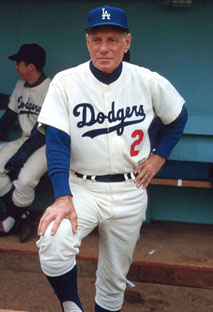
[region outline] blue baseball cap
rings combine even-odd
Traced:
[[[99,26],[109,25],[116,26],[120,27],[124,29],[128,32],[127,17],[125,12],[123,9],[109,6],[105,6],[99,7],[94,9],[89,12],[88,19],[88,25],[86,29],[87,32],[90,28],[91,28]]]

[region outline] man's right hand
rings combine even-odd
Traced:
[[[66,218],[69,219],[72,225],[72,230],[74,234],[76,234],[78,225],[77,220],[77,216],[72,200],[72,196],[68,195],[67,195],[57,198],[53,205],[52,205],[46,209],[43,215],[40,220],[38,228],[38,234],[39,236],[43,236],[49,224],[53,221],[54,221],[54,223],[51,231],[51,235],[55,234],[62,220],[62,219]]]

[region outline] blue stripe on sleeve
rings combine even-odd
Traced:
[[[70,136],[66,133],[62,131],[51,126],[47,126],[45,131],[46,137],[46,153],[48,168],[48,173],[50,177],[53,186],[54,192],[54,197],[57,198],[66,195],[72,195],[71,190],[69,184],[70,158],[70,148],[71,144]]]
[[[157,154],[165,158],[167,160],[172,150],[179,140],[182,135],[188,118],[188,114],[187,110],[185,106],[183,106],[183,108],[181,112],[177,118],[171,123],[167,125],[163,125],[163,124],[159,118],[155,118],[154,122],[151,126],[149,131],[150,133],[151,149],[153,154]]]

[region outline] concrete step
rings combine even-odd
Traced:
[[[151,222],[153,223],[143,225],[141,231],[141,235],[135,250],[133,262],[128,275],[128,279],[133,282],[144,282],[159,283],[171,285],[177,285],[206,288],[213,288],[213,225],[206,225],[190,224],[167,222]],[[40,268],[38,256],[38,251],[35,243],[38,238],[36,234],[29,242],[23,243],[19,243],[18,233],[15,232],[9,236],[4,237],[0,237],[0,268],[5,269],[40,272]],[[94,230],[83,242],[78,257],[78,271],[81,276],[94,277],[96,269],[98,256],[98,231]]]

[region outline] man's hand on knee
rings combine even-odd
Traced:
[[[62,220],[65,218],[69,219],[72,225],[72,230],[74,234],[76,234],[78,225],[77,220],[77,216],[72,200],[72,196],[69,195],[65,195],[56,199],[55,203],[46,209],[40,221],[38,228],[38,234],[39,236],[43,236],[49,224],[53,221],[54,221],[53,226],[51,231],[51,235],[55,234]]]

